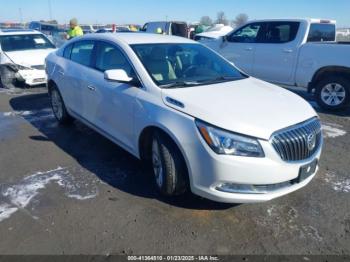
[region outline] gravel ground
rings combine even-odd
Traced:
[[[300,89],[292,89],[309,101],[320,113],[325,135],[325,144],[318,175],[307,187],[284,197],[262,204],[229,205],[212,202],[190,194],[171,200],[159,196],[150,176],[139,161],[108,140],[78,122],[69,127],[58,126],[50,110],[45,87],[11,91],[0,89],[0,254],[231,254],[350,254],[350,112],[334,114],[320,111],[310,96]]]

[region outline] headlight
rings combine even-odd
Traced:
[[[215,127],[198,120],[196,120],[196,124],[202,136],[207,143],[212,149],[212,150],[218,154],[233,155],[237,156],[256,157],[264,157],[264,153],[262,148],[260,144],[257,139],[252,138],[232,133]]]

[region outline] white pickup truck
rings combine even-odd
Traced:
[[[350,46],[345,43],[339,43],[335,41],[336,33],[336,21],[315,19],[272,19],[270,20],[259,20],[250,22],[218,39],[206,39],[201,42],[222,55],[251,76],[279,84],[286,85],[304,87],[315,94],[318,104],[325,109],[339,109],[349,106],[350,102]]]

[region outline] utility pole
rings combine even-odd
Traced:
[[[22,10],[20,7],[19,9],[20,23],[23,24],[23,17]]]
[[[52,11],[51,0],[48,0],[49,14],[51,22],[53,18],[52,17]]]

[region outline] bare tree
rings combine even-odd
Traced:
[[[202,16],[200,20],[200,24],[204,25],[205,26],[211,26],[213,23],[212,19],[208,16]]]
[[[236,27],[242,26],[243,25],[248,22],[249,18],[247,14],[243,13],[241,13],[236,16],[235,20],[232,21],[232,24]]]
[[[228,25],[229,23],[228,19],[226,17],[224,12],[223,11],[219,11],[221,12],[218,12],[217,16],[217,20],[214,22],[217,24],[221,24]]]

